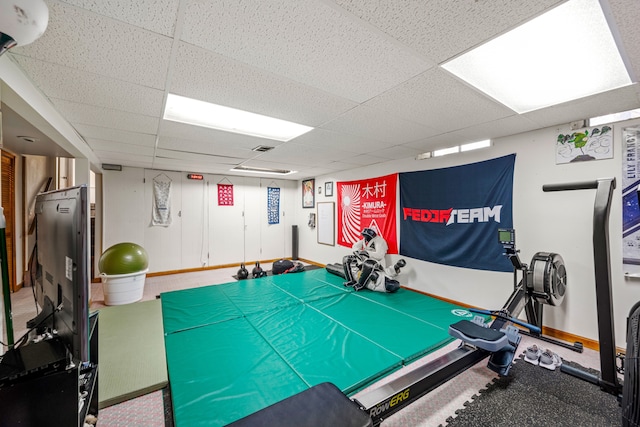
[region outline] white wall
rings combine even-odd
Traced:
[[[163,272],[233,264],[246,262],[249,268],[255,261],[277,259],[291,256],[291,225],[295,217],[293,204],[297,194],[297,183],[293,181],[230,176],[204,175],[204,181],[188,180],[185,173],[124,167],[122,171],[105,171],[103,175],[104,224],[103,235],[103,250],[119,242],[132,242],[142,245],[149,254],[149,272]],[[169,227],[151,226],[153,178],[162,173],[169,177],[172,183],[171,196],[172,223]],[[280,201],[280,223],[269,225],[267,218],[267,187],[277,187],[281,188]],[[218,206],[217,183],[234,184],[234,206]]]
[[[622,128],[640,122],[636,120],[614,124],[614,159],[562,165],[555,165],[555,144],[558,134],[570,132],[568,128],[558,127],[539,130],[495,140],[491,148],[420,161],[410,160],[397,161],[316,178],[316,186],[323,186],[326,181],[344,181],[374,177],[396,172],[434,169],[460,165],[516,153],[514,181],[513,218],[521,258],[527,265],[536,252],[545,251],[559,253],[564,259],[568,274],[568,291],[563,303],[560,307],[544,307],[544,325],[563,331],[591,339],[598,340],[592,241],[592,227],[595,190],[543,193],[543,184],[589,181],[607,177],[616,177],[617,184],[612,203],[610,225],[612,279],[616,341],[618,347],[624,347],[626,340],[626,318],[632,305],[640,299],[640,279],[625,279],[622,264],[622,240],[621,177],[623,152],[621,141]],[[512,291],[514,276],[510,273],[489,272],[445,266],[408,258],[408,266],[400,277],[401,283],[410,287],[475,306],[494,309],[501,308]],[[299,208],[297,221],[300,225],[300,256],[321,263],[341,262],[342,256],[351,253],[349,248],[317,244],[316,230],[307,226],[308,213],[316,211]],[[316,201],[336,201],[336,215],[337,211],[336,188],[333,197],[316,194]],[[395,254],[390,261],[399,258]]]
[[[614,124],[614,159],[582,163],[555,165],[555,142],[558,134],[570,132],[566,127],[549,128],[495,140],[491,148],[421,161],[405,160],[316,177],[316,202],[335,201],[337,214],[336,187],[331,198],[317,192],[317,187],[325,188],[323,183],[375,177],[396,172],[441,168],[465,164],[516,153],[514,184],[514,224],[522,260],[528,264],[537,251],[557,252],[564,258],[568,273],[568,289],[566,298],[560,307],[545,307],[544,322],[546,326],[594,340],[598,340],[592,246],[592,219],[595,190],[545,193],[541,190],[543,184],[594,180],[605,177],[616,177],[618,186],[613,197],[610,222],[611,256],[616,344],[624,348],[626,317],[631,306],[640,299],[640,279],[625,279],[622,264],[622,216],[620,191],[622,164],[621,132],[623,127],[640,123],[636,120]],[[150,226],[151,210],[150,179],[143,180],[160,172],[125,167],[122,172],[108,171],[104,173],[104,207],[105,217],[103,249],[124,240],[142,244],[150,254],[151,272],[169,271],[250,262],[291,256],[291,224],[299,225],[299,257],[325,264],[339,261],[351,252],[349,248],[317,244],[317,229],[306,226],[309,214],[317,209],[302,209],[300,182],[252,178],[205,175],[205,181],[187,181],[184,174],[173,175],[173,182],[180,187],[180,197],[174,198],[174,209],[182,215],[174,215],[173,230]],[[512,290],[512,274],[489,272],[451,267],[410,259],[400,280],[404,285],[464,303],[487,308],[501,308]],[[281,187],[281,225],[269,226],[266,217],[266,186]],[[217,182],[234,183],[235,207],[217,206]],[[393,255],[388,262],[394,262],[399,256]]]

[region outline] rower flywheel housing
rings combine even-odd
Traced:
[[[529,290],[533,299],[540,303],[555,306],[560,305],[564,298],[566,291],[566,271],[564,262],[561,256],[555,253],[537,252],[531,261],[532,285]]]

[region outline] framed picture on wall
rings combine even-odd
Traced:
[[[302,180],[302,208],[315,208],[315,179]]]
[[[325,183],[325,195],[326,197],[330,197],[333,196],[333,182],[331,181]]]

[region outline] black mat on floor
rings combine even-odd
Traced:
[[[321,268],[321,267],[314,265],[309,264],[311,265],[305,265],[304,267],[304,271],[309,271]],[[249,279],[246,280],[252,279],[251,273],[252,273],[253,266],[247,266],[245,267],[249,272]],[[267,270],[267,276],[272,276],[273,274],[271,270]],[[238,280],[237,274],[236,274],[232,276],[234,279]],[[293,273],[288,273],[291,274],[295,274]]]
[[[556,370],[552,371],[526,362],[521,358],[512,367],[508,377],[501,377],[492,383],[461,410],[456,412],[456,417],[447,419],[447,427],[490,426],[591,426],[621,426],[621,409],[616,397],[602,391],[595,385]],[[597,371],[587,369],[589,373],[597,374]],[[564,362],[579,367],[576,363]]]
[[[165,422],[164,427],[174,427],[173,416],[173,411],[171,399],[171,394],[170,387],[168,386],[163,388],[162,392],[164,411],[164,416]]]

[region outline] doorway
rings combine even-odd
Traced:
[[[6,223],[5,231],[7,251],[7,262],[10,288],[11,292],[16,292],[22,287],[16,283],[15,264],[15,183],[15,156],[6,151],[2,150],[1,171],[1,187],[2,189],[1,202],[4,209],[4,215]]]

